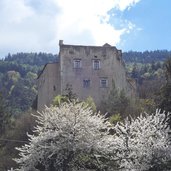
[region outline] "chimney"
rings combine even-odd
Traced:
[[[59,40],[59,46],[63,45],[63,40]]]

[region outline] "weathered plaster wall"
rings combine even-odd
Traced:
[[[60,55],[61,79],[61,86],[64,90],[67,84],[72,84],[73,92],[77,94],[80,99],[84,99],[89,96],[93,97],[97,105],[99,105],[102,99],[107,97],[109,92],[112,87],[112,80],[114,80],[115,84],[118,89],[123,89],[127,92],[131,91],[126,78],[125,69],[123,63],[121,55],[121,51],[118,51],[115,47],[109,46],[80,46],[66,45],[60,44]],[[81,63],[82,65],[81,69],[75,69],[73,63],[73,59],[81,59]],[[99,70],[93,70],[93,59],[99,59],[101,67]],[[103,77],[108,79],[108,87],[104,88],[100,87],[100,78],[104,78]],[[90,87],[88,88],[83,87],[83,79],[90,79]]]
[[[60,88],[61,90],[60,84],[61,86],[60,79],[60,73],[59,68],[60,70],[59,63],[52,63],[54,64],[49,64],[45,65],[45,66],[40,76],[39,75],[38,84],[38,110],[40,111],[44,109],[45,105],[49,106],[51,104],[54,97],[55,96],[59,94],[60,94]]]
[[[83,46],[67,45],[63,44],[63,41],[60,41],[60,50],[59,55],[60,59],[59,63],[49,64],[46,65],[43,70],[39,77],[38,82],[38,110],[42,110],[45,104],[49,106],[52,102],[54,96],[61,94],[65,94],[66,84],[72,85],[73,92],[77,95],[79,99],[83,100],[90,96],[93,98],[97,106],[101,104],[99,103],[106,98],[107,98],[109,93],[112,88],[112,82],[114,81],[116,87],[120,90],[124,90],[127,96],[131,97],[135,97],[136,91],[136,86],[134,81],[129,78],[127,78],[125,68],[123,63],[121,51],[116,49],[116,47],[106,44],[103,46]],[[100,70],[94,70],[93,65],[93,60],[100,60]],[[108,81],[107,87],[100,87],[100,79],[105,77]],[[74,59],[81,59],[81,68],[74,68]],[[84,87],[83,85],[83,80],[90,80],[90,87]]]

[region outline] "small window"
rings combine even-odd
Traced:
[[[74,51],[73,50],[69,50],[69,54],[74,54]]]
[[[81,60],[79,59],[74,59],[74,68],[77,69],[81,68]]]
[[[89,79],[85,79],[84,81],[83,79],[83,87],[86,88],[90,87],[90,80]]]
[[[100,81],[100,87],[104,88],[108,87],[108,80],[105,78],[101,78]]]
[[[56,86],[54,84],[53,89],[55,92],[56,90]]]
[[[93,69],[95,70],[99,70],[100,68],[100,60],[96,59],[94,60],[93,61]]]

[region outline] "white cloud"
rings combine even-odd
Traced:
[[[10,0],[1,0],[0,3],[0,54],[1,56],[8,52],[15,53],[21,51],[43,51],[48,52],[57,53],[58,43],[58,39],[63,39],[66,43],[75,44],[82,44],[101,45],[107,42],[111,44],[111,45],[115,45],[121,41],[121,35],[127,33],[135,27],[129,20],[127,25],[120,29],[116,29],[111,23],[109,23],[110,16],[108,12],[114,8],[116,8],[122,11],[131,7],[141,0],[70,0]]]
[[[130,8],[140,1],[141,0],[117,0],[117,5],[120,10],[123,11],[126,9],[130,9]]]
[[[108,13],[112,8],[117,8],[122,11],[128,8],[129,8],[139,1],[140,0],[84,0],[73,0],[68,2],[68,0],[58,0],[57,2],[60,7],[62,12],[61,13],[58,17],[57,21],[57,25],[61,25],[58,29],[57,34],[59,38],[66,40],[66,42],[68,42],[72,43],[72,42],[76,43],[77,39],[74,40],[70,39],[69,33],[70,34],[75,35],[75,37],[80,37],[81,42],[77,43],[88,44],[96,44],[101,45],[105,43],[106,42],[110,43],[111,45],[115,45],[120,42],[120,38],[122,34],[127,33],[133,28],[129,26],[132,24],[129,22],[126,28],[118,29],[114,28],[114,26],[109,23],[109,19],[110,17]],[[84,31],[89,32],[89,35],[92,35],[91,39],[91,43],[84,35]]]
[[[1,22],[4,22],[10,24],[15,23],[19,23],[26,18],[32,15],[32,11],[29,7],[25,6],[23,0],[15,0],[17,1],[9,0],[2,0],[0,6],[1,4]]]

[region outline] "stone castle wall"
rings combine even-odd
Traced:
[[[80,99],[85,99],[89,96],[93,97],[93,98],[98,106],[103,98],[107,97],[112,87],[112,81],[114,81],[117,88],[121,90],[125,90],[129,96],[130,88],[126,78],[126,74],[122,59],[121,52],[114,47],[110,46],[98,46],[100,47],[92,46],[79,46],[65,45],[61,45],[60,48],[61,79],[61,83],[64,90],[67,84],[72,85],[73,93],[77,94]],[[100,60],[100,68],[97,70],[93,69],[93,60]],[[81,68],[74,68],[74,60],[78,60],[76,59],[81,60]],[[100,83],[100,79],[104,79],[103,78],[107,79],[107,87],[101,87]],[[90,80],[90,87],[84,87],[83,82],[85,80]]]
[[[50,106],[51,102],[52,104],[52,99],[58,94],[60,94],[60,88],[61,90],[60,84],[61,86],[60,79],[60,70],[59,63],[51,63],[53,64],[49,64],[45,65],[45,66],[41,74],[38,79],[38,107],[37,107],[39,111],[43,110],[45,106],[45,105]]]
[[[82,100],[86,99],[89,95],[93,98],[97,106],[100,105],[101,100],[107,98],[109,93],[112,88],[112,82],[114,81],[116,87],[120,90],[124,90],[128,96],[135,96],[135,86],[133,81],[128,81],[126,74],[125,68],[123,63],[121,51],[116,49],[116,47],[106,44],[103,46],[86,46],[66,45],[60,40],[60,48],[59,57],[60,59],[59,63],[51,64],[47,64],[44,69],[38,80],[39,84],[38,103],[38,109],[42,109],[44,104],[49,105],[54,97],[55,96],[61,94],[65,94],[65,89],[68,84],[72,86],[73,92]],[[99,61],[99,65],[95,66],[100,68],[94,68],[94,62]]]

